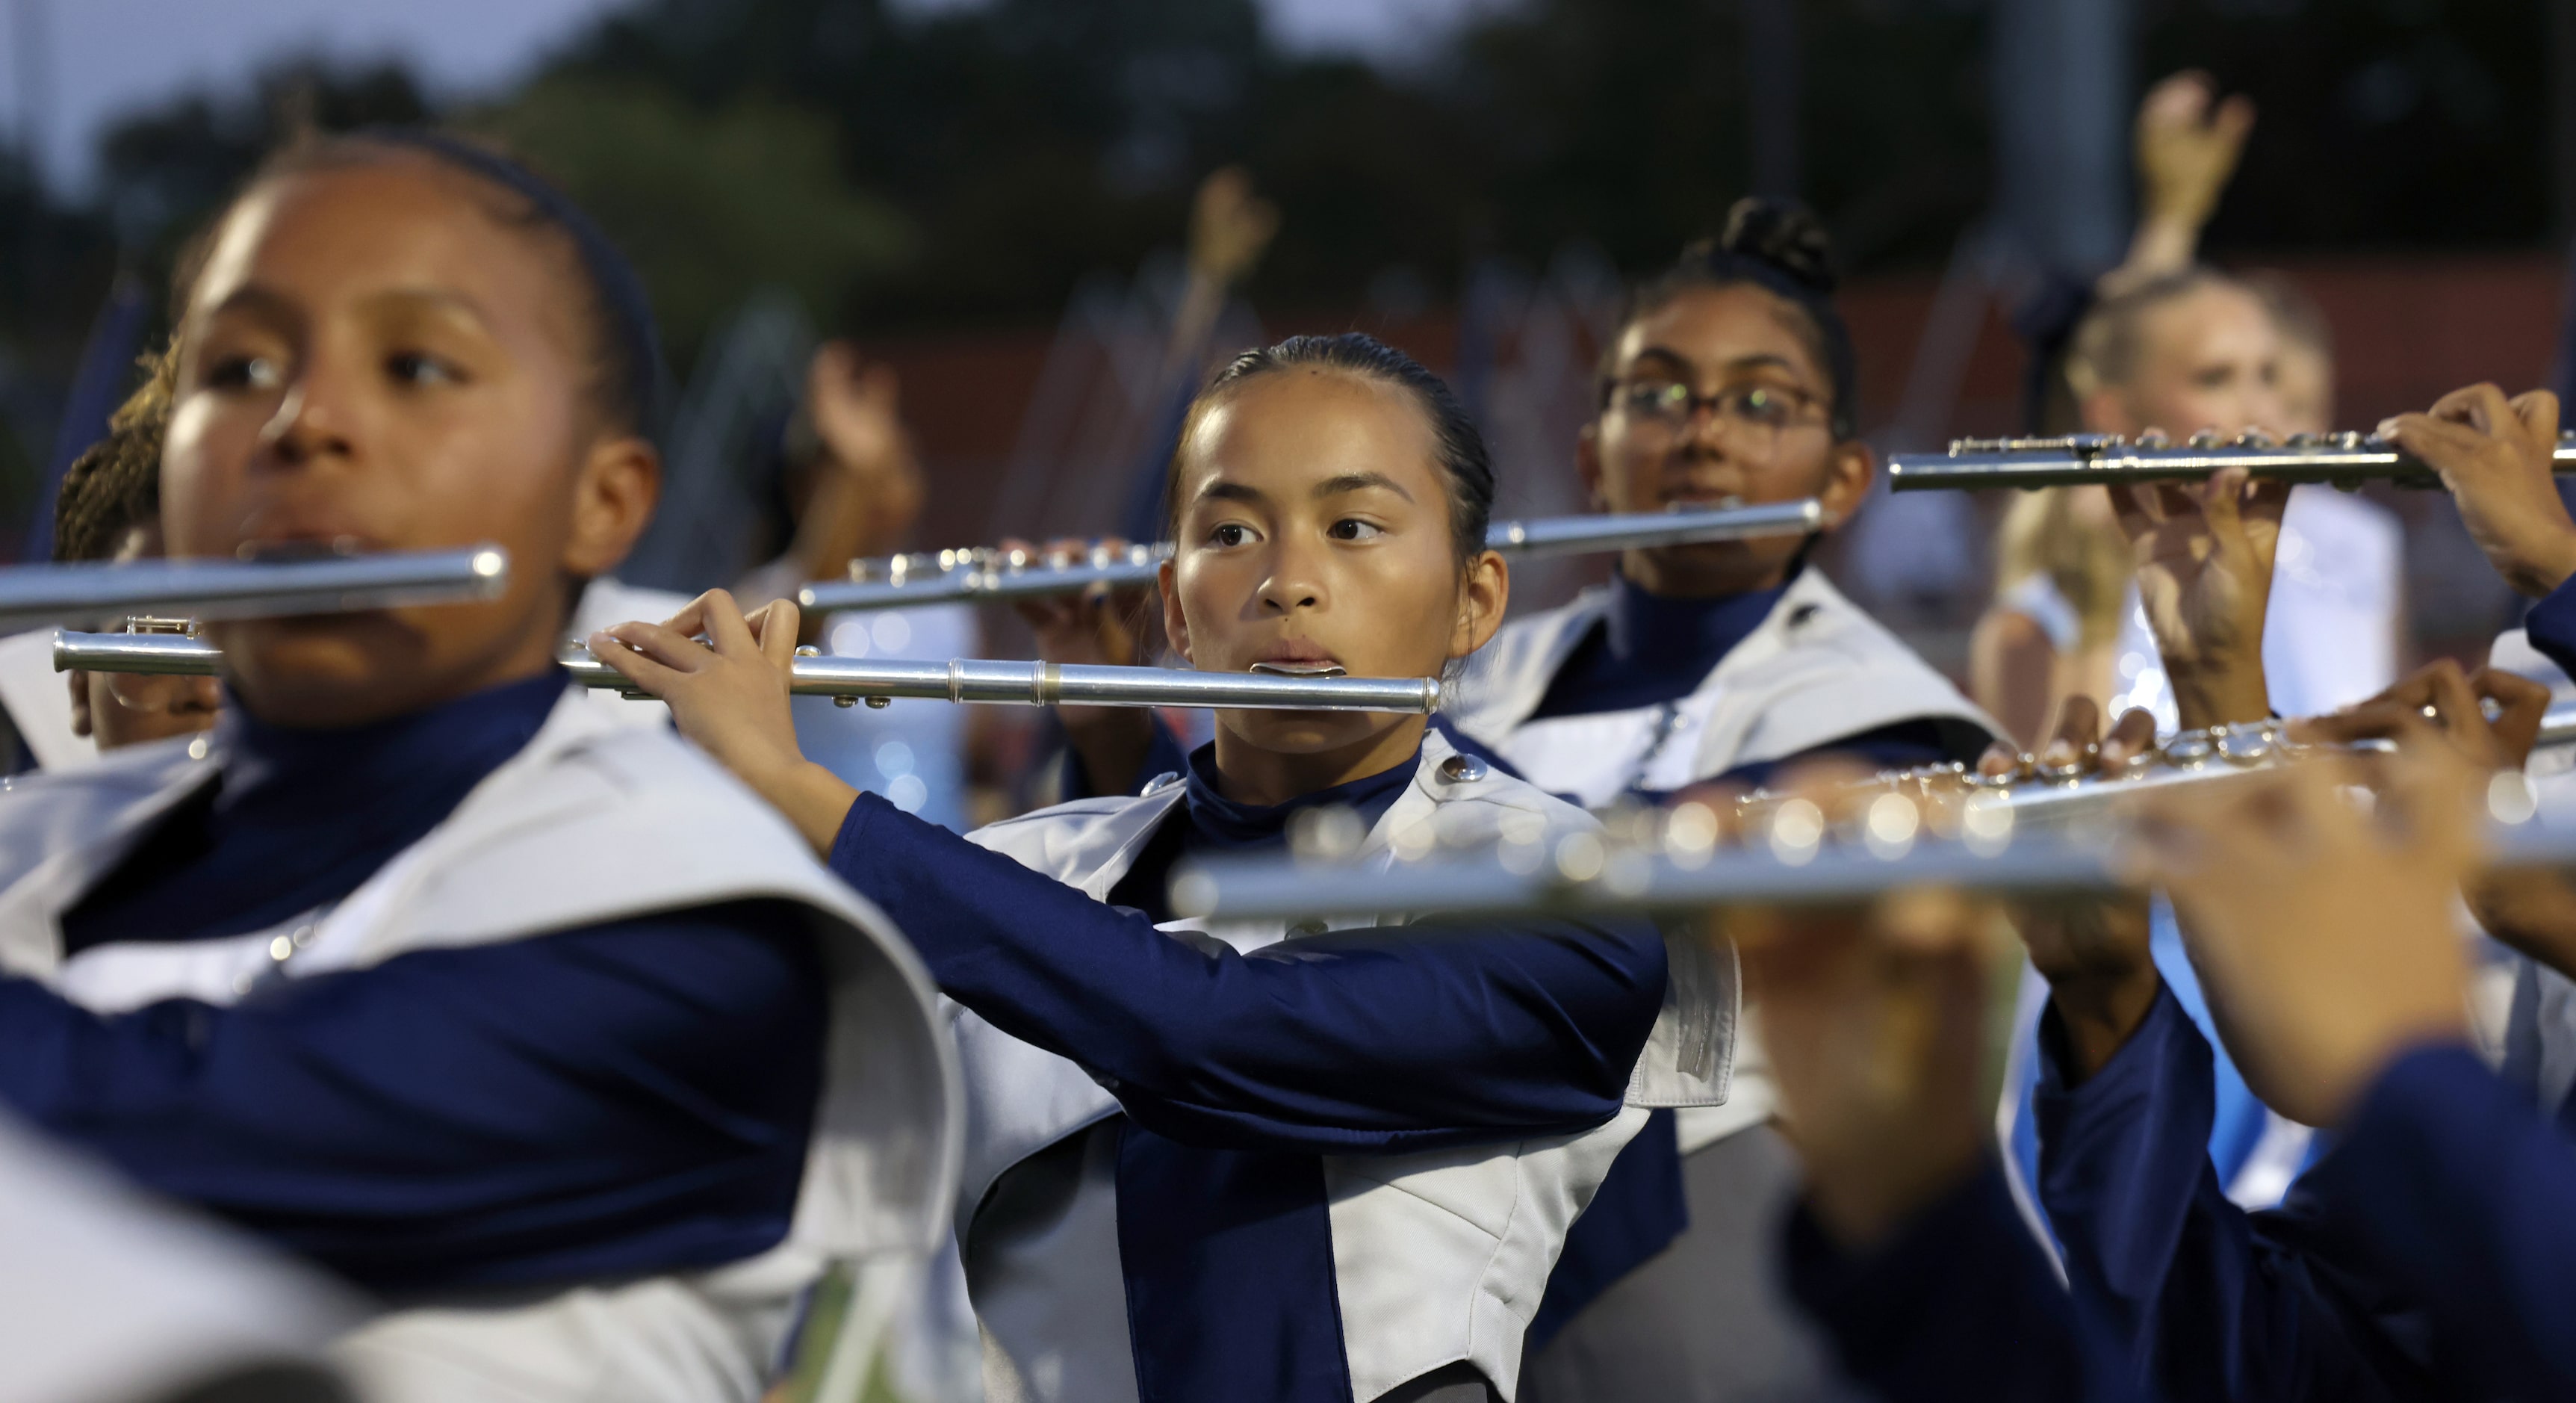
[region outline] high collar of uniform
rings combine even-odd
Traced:
[[[270,797],[332,792],[363,796],[369,804],[400,803],[405,790],[435,775],[484,774],[522,749],[544,724],[568,683],[558,671],[501,684],[413,713],[352,727],[292,728],[262,722],[228,700],[217,725],[217,739],[225,759],[218,813],[260,806]]]
[[[1790,587],[1796,575],[1769,589],[1700,597],[1657,596],[1646,591],[1622,575],[1614,575],[1606,621],[1606,643],[1612,659],[1625,663],[1650,654],[1714,659],[1723,656],[1759,626]]]
[[[1419,746],[1395,765],[1379,772],[1272,806],[1247,805],[1227,798],[1219,791],[1212,742],[1191,754],[1184,798],[1194,825],[1204,839],[1218,846],[1246,846],[1279,840],[1297,811],[1338,805],[1351,808],[1361,816],[1364,826],[1371,826],[1409,785],[1419,766]]]

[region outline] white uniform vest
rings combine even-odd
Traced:
[[[1516,1389],[1522,1339],[1570,1227],[1652,1105],[1707,1105],[1725,1100],[1737,994],[1733,964],[1694,938],[1671,943],[1673,971],[1654,1033],[1631,1083],[1628,1107],[1607,1124],[1582,1134],[1412,1155],[1322,1157],[1343,1337],[1356,1398],[1364,1401],[1459,1360],[1477,1367],[1507,1401]],[[1116,1237],[1113,1139],[1104,1134],[1071,1144],[1118,1113],[1117,1101],[1077,1065],[1016,1039],[951,1005],[968,1091],[967,1151],[957,1219],[978,1315],[987,1333],[987,1402],[1110,1403],[1136,1395]],[[971,839],[1104,900],[1184,793],[1179,783],[1162,783],[1143,796],[1082,800],[981,829]],[[1380,819],[1355,860],[1376,867],[1391,862],[1390,836],[1425,823],[1456,842],[1496,842],[1507,819],[1530,814],[1558,832],[1594,826],[1591,818],[1529,786],[1469,762],[1443,768],[1455,751],[1435,732],[1426,736],[1414,781]],[[988,1194],[1012,1167],[1054,1146],[1056,1210],[1040,1215],[987,1214]],[[1323,928],[1173,922],[1163,928],[1249,952]]]
[[[1508,623],[1472,663],[1451,718],[1466,734],[1503,756],[1539,787],[1602,808],[1630,790],[1673,791],[1743,765],[1790,756],[1857,733],[1916,717],[1951,718],[1999,735],[2000,729],[1916,654],[1810,568],[1801,572],[1763,621],[1724,657],[1695,691],[1675,703],[1590,715],[1529,720],[1574,649],[1605,616],[1612,598],[1608,587],[1592,588],[1564,607]],[[1756,1033],[1754,1010],[1734,1053],[1733,1092],[1723,1105],[1681,1110],[1677,1120],[1685,1154],[1771,1118],[1776,1102]]]
[[[316,1276],[270,1257],[236,1235],[131,1189],[112,1168],[66,1151],[4,1115],[0,1118],[0,1338],[0,1403],[32,1403],[160,1397],[236,1368],[268,1360],[312,1361],[329,1337],[359,1313],[341,1292]]]
[[[23,777],[0,800],[0,970],[45,980],[79,1004],[104,1013],[180,996],[229,1005],[260,980],[371,966],[411,951],[491,944],[660,911],[752,898],[785,899],[811,911],[833,976],[824,1087],[791,1226],[785,1240],[761,1256],[709,1270],[573,1287],[531,1300],[444,1302],[391,1312],[343,1339],[342,1355],[378,1400],[658,1400],[686,1403],[757,1397],[803,1289],[836,1263],[875,1284],[924,1259],[944,1240],[962,1120],[953,1053],[937,1022],[934,992],[913,954],[880,914],[822,869],[782,819],[666,728],[625,725],[577,692],[566,694],[525,748],[486,777],[446,820],[326,912],[273,931],[199,942],[109,944],[64,960],[59,918],[172,808],[216,776],[224,750],[193,762],[180,741],[130,748],[78,772]]]

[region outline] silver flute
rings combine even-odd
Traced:
[[[2135,889],[2144,884],[2134,856],[2104,835],[2052,834],[1996,845],[1932,838],[1901,849],[1827,844],[1785,854],[1773,846],[1648,849],[1578,832],[1556,841],[1380,864],[1336,863],[1290,857],[1198,861],[1175,873],[1168,895],[1174,914],[1217,921],[1336,921],[1393,915],[1490,918],[1549,913],[1577,916],[1684,915],[1732,907],[1846,904],[1908,889],[1946,887],[2008,897],[2082,896]],[[2497,820],[2488,825],[2488,861],[2495,869],[2576,868],[2576,831]]]
[[[1956,440],[1945,454],[1895,454],[1888,463],[1889,484],[1892,491],[2017,488],[2200,480],[2223,468],[2242,467],[2256,478],[2297,483],[2325,483],[2348,489],[2377,480],[2410,487],[2439,487],[2438,472],[2385,439],[2367,433],[2301,434],[2278,440],[2255,430],[2227,440],[2208,433],[2177,441],[2151,435],[2132,440],[2115,435],[2083,434],[2049,437]],[[2576,431],[2563,434],[2552,456],[2556,472],[2576,471]]]
[[[2026,759],[2011,773],[1988,777],[1958,765],[1889,772],[1836,789],[1838,820],[1810,799],[1756,790],[1734,801],[1733,830],[1746,836],[1741,847],[1720,843],[1729,825],[1706,803],[1611,811],[1602,832],[1549,837],[1534,818],[1493,847],[1446,851],[1430,827],[1390,834],[1383,862],[1360,861],[1363,835],[1355,815],[1329,810],[1300,816],[1289,858],[1212,863],[1174,876],[1174,911],[1221,919],[1334,919],[1385,913],[1501,914],[1517,910],[1675,911],[1733,902],[1756,904],[1847,900],[1906,886],[1952,885],[2005,894],[2096,891],[2130,884],[2118,851],[2119,813],[2140,794],[2182,784],[2202,789],[2259,774],[2304,753],[2387,749],[2384,741],[2329,748],[2292,742],[2280,720],[2178,734],[2112,773],[2089,772],[2087,761],[2046,768]],[[2556,843],[2576,863],[2576,835],[2531,838],[2537,795],[2520,771],[2495,775],[2486,796],[2497,852],[2510,858],[2519,843]],[[2576,703],[2562,703],[2546,713],[2535,749],[2576,745]]]
[[[1096,545],[1075,553],[969,548],[853,562],[848,580],[812,582],[798,591],[798,606],[807,611],[869,610],[962,600],[1003,601],[1079,593],[1098,585],[1126,589],[1151,584],[1173,548],[1167,543],[1118,547]],[[1508,556],[1537,557],[1806,534],[1822,528],[1826,515],[1819,500],[1805,499],[1792,502],[1615,515],[1587,515],[1496,523],[1487,532],[1486,547]]]
[[[360,611],[406,605],[469,602],[496,598],[508,585],[508,555],[497,546],[483,545],[459,550],[362,554],[287,560],[152,560],[121,564],[30,565],[0,569],[0,633],[38,625],[151,614],[207,620]]]
[[[1990,814],[1988,822],[2022,826],[2080,824],[2114,812],[2138,794],[2180,783],[2206,787],[2260,771],[2304,754],[2338,748],[2301,743],[2290,736],[2291,720],[2272,719],[2183,731],[2157,742],[2111,769],[2100,766],[2098,751],[2054,765],[2026,753],[2002,774],[1989,775],[1961,762],[1884,772],[1852,785],[1853,790],[1902,796],[1922,807],[1935,823],[1946,822],[1955,810]],[[2533,753],[2576,745],[2576,701],[2555,704],[2542,715]],[[1762,820],[1784,799],[1759,788],[1735,800],[1738,821]],[[2368,752],[2389,748],[2386,742],[2363,741],[2345,749]]]
[[[791,692],[882,708],[898,697],[968,703],[1430,713],[1439,707],[1442,686],[1437,678],[1367,678],[1346,676],[1339,671],[1216,673],[1180,669],[961,659],[946,661],[885,661],[824,657],[802,650],[792,666]],[[54,640],[55,669],[169,675],[211,675],[221,671],[221,651],[196,638],[169,634],[93,634],[61,631]],[[586,650],[576,646],[559,659],[577,683],[641,698],[648,695]]]

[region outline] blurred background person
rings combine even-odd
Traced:
[[[2277,436],[2334,431],[2333,335],[2318,305],[2277,273],[2239,279],[2194,266],[2201,235],[2236,169],[2256,113],[2246,97],[2219,98],[2208,74],[2187,71],[2160,82],[2141,103],[2134,128],[2141,215],[2125,261],[2099,279],[2064,334],[2041,328],[2033,338],[2039,432],[2234,434],[2253,428]],[[2170,722],[2171,700],[2128,582],[2129,556],[2101,488],[2045,488],[2013,499],[1997,536],[1997,598],[1977,627],[1971,658],[1972,693],[2015,737],[2032,744],[2064,696],[2081,694],[2156,710]],[[2395,678],[2402,627],[2400,529],[2393,514],[2367,501],[2318,487],[2299,490],[2284,524],[2266,663],[2292,714],[2327,710],[2373,694]]]
[[[1156,375],[1161,405],[1136,465],[1116,544],[1157,539],[1165,484],[1186,415],[1220,349],[1211,343],[1233,293],[1256,267],[1280,227],[1280,210],[1258,194],[1244,168],[1228,165],[1202,179],[1191,202],[1184,288],[1170,323]],[[1133,793],[1160,775],[1183,775],[1188,753],[1212,735],[1212,712],[1075,706],[1051,708],[1030,788],[1036,803]],[[1102,586],[1080,594],[1027,600],[1016,606],[1042,658],[1059,663],[1134,665],[1161,662],[1165,648],[1152,590],[1112,591]],[[1079,551],[1092,543],[1064,537],[1046,543],[1048,552]],[[1005,549],[1029,544],[1010,538]]]
[[[18,737],[21,758],[34,768],[59,771],[87,763],[104,750],[206,730],[213,726],[221,695],[215,679],[57,672],[51,662],[52,628],[38,628],[0,642],[0,697]],[[55,500],[53,551],[55,561],[115,563],[163,556],[160,510],[160,452],[169,401],[170,361],[165,354],[148,358],[146,382],[114,415],[108,436],[84,452],[68,469]],[[176,630],[183,621],[127,620],[125,628],[146,631]]]
[[[735,589],[747,608],[794,595],[806,581],[844,578],[854,561],[887,556],[909,548],[926,499],[926,479],[901,416],[899,376],[890,365],[868,362],[851,341],[832,341],[815,350],[807,368],[801,404],[783,434],[781,496],[793,529],[785,553],[745,577]],[[884,795],[899,808],[961,832],[974,821],[970,774],[976,710],[936,701],[896,700],[882,708],[847,706],[823,697],[804,697],[793,702],[799,737],[809,756],[850,783]],[[804,641],[835,657],[900,661],[981,656],[983,647],[977,611],[970,603],[931,604],[810,616]],[[677,611],[631,616],[657,620]]]
[[[2221,100],[2209,75],[2188,71],[2160,82],[2141,103],[2134,128],[2142,215],[2123,264],[2101,278],[2053,369],[2043,364],[2043,413],[2073,416],[2043,429],[2116,434],[2324,433],[2334,429],[2333,345],[2321,309],[2281,276],[2236,278],[2191,261],[2254,127],[2254,106],[2240,95]],[[2016,496],[1997,534],[1997,598],[1977,627],[1971,659],[1972,690],[2024,746],[2033,746],[2069,696],[2103,697],[2113,713],[2144,707],[2170,732],[2177,724],[2175,700],[2134,580],[2134,549],[2117,524],[2108,489],[2062,486]],[[2278,528],[2262,647],[2266,678],[2286,715],[2319,714],[2372,696],[2395,680],[2402,628],[2402,536],[2394,514],[2361,498],[2318,486],[2295,489]],[[2209,1145],[2227,1180],[2248,1204],[2275,1202],[2312,1150],[2309,1131],[2268,1112],[2221,1057],[2219,1107]],[[2021,1010],[2023,1053],[2003,1122],[2025,1184],[2036,1174],[2037,1144],[2021,1099],[2035,1071],[2036,983]],[[2183,1005],[2207,1028],[2207,1011],[2169,914],[2158,911],[2156,954]]]

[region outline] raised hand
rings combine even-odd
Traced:
[[[2378,696],[2336,714],[2299,722],[2293,735],[2310,742],[2347,744],[2362,739],[2394,739],[2422,725],[2426,710],[2433,712],[2431,728],[2482,773],[2517,772],[2524,768],[2551,699],[2549,688],[2518,675],[2487,668],[2468,673],[2446,658],[2430,665]],[[2557,872],[2533,870],[2483,873],[2466,883],[2462,895],[2479,925],[2499,941],[2571,977],[2576,977],[2576,890]],[[2497,709],[2492,720],[2485,712],[2490,703]]]
[[[838,574],[853,556],[882,553],[896,547],[920,515],[925,495],[923,475],[899,415],[899,382],[891,366],[864,363],[854,344],[837,340],[819,347],[809,365],[806,409],[824,449],[822,472],[800,520],[795,554],[809,579]]]
[[[1221,286],[1230,286],[1251,272],[1277,231],[1280,217],[1276,205],[1257,196],[1248,172],[1238,165],[1217,169],[1203,180],[1194,198],[1187,254],[1192,272]]]
[[[665,623],[625,622],[593,634],[585,641],[593,654],[640,689],[668,703],[679,731],[781,811],[819,852],[828,852],[857,790],[801,756],[788,701],[800,619],[796,604],[781,598],[746,618],[725,590],[704,593]]]
[[[2509,399],[2493,384],[2480,384],[2446,394],[2428,413],[2399,415],[2379,425],[2379,433],[2437,470],[2456,503],[2469,534],[2508,583],[2520,593],[2536,598],[2549,594],[2576,571],[2576,525],[2557,491],[2552,459],[2560,433],[2560,406],[2554,393],[2537,389]]]
[[[2218,99],[2215,81],[2207,72],[2192,70],[2171,75],[2152,87],[2141,102],[2135,122],[2134,141],[2143,217],[2189,225],[2194,231],[2206,223],[2236,169],[2257,113],[2251,100],[2241,95]]]
[[[2221,470],[2203,484],[2161,484],[2114,489],[2112,497],[2120,527],[2131,543],[2140,598],[2175,692],[2181,724],[2190,729],[2263,719],[2271,713],[2262,668],[2262,641],[2273,563],[2290,485],[2273,481],[2256,482],[2242,467]]]
[[[2148,798],[2144,850],[2147,874],[2169,892],[2227,1048],[2258,1098],[2291,1118],[2315,1126],[2338,1125],[2382,1068],[2413,1045],[2467,1038],[2467,961],[2450,913],[2460,881],[2475,865],[2484,774],[2417,721],[2383,771],[2374,812],[2366,818],[2345,794],[2362,773],[2351,757],[2311,759],[2215,792],[2170,791]]]
[[[1148,589],[1112,590],[1103,585],[1076,595],[1018,601],[1016,611],[1032,630],[1040,659],[1058,663],[1134,665],[1148,662],[1159,633],[1157,612],[1147,607]],[[1087,706],[1060,706],[1056,713],[1094,788],[1114,792],[1125,789],[1150,752],[1154,719],[1146,709]],[[1066,538],[1049,542],[1043,554],[1078,555],[1090,549],[1090,542]],[[1007,538],[1000,544],[1003,550],[1030,549],[1025,542]],[[1113,537],[1102,543],[1121,550],[1127,542]]]

